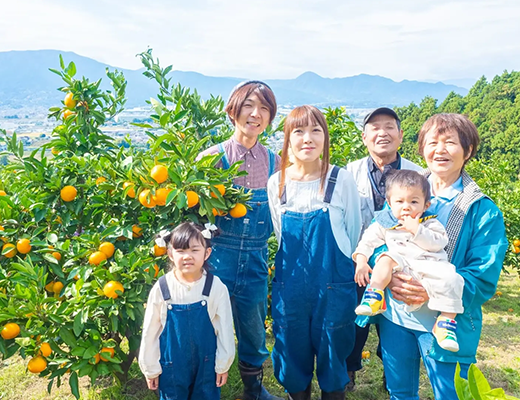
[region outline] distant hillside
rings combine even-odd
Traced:
[[[331,79],[322,77],[312,72],[307,72],[294,79],[279,79],[266,81],[276,93],[279,104],[289,106],[309,103],[321,106],[334,105],[346,105],[354,107],[373,107],[381,105],[400,106],[419,101],[426,96],[431,96],[441,101],[452,91],[462,95],[467,94],[467,89],[452,85],[411,81],[396,82],[387,78],[362,74],[357,76]],[[85,76],[92,80],[103,78],[103,85],[108,89],[108,79],[105,74],[105,67],[115,68],[71,52],[64,52],[53,50],[40,50],[36,51],[18,51],[0,52],[0,107],[9,106],[14,108],[37,106],[49,107],[62,100],[63,94],[55,89],[63,84],[59,77],[47,69],[52,68],[59,69],[59,54],[62,54],[66,63],[72,61],[76,64],[79,75]],[[244,79],[237,78],[211,77],[194,72],[171,71],[172,81],[197,90],[203,98],[219,94],[226,98],[233,87]],[[128,107],[144,105],[145,101],[157,93],[157,85],[142,75],[142,70],[117,69],[123,71],[128,82]]]

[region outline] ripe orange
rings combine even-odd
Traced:
[[[155,278],[157,277],[159,272],[159,268],[157,264],[155,264],[154,267],[154,272],[155,270],[154,277]],[[149,272],[149,268],[147,268],[146,267],[145,272]]]
[[[167,248],[165,247],[161,247],[156,244],[154,246],[154,256],[157,257],[164,255],[167,253]]]
[[[115,251],[115,247],[112,243],[108,242],[105,242],[101,243],[98,249],[101,252],[105,254],[107,259],[113,256],[113,255]]]
[[[102,177],[98,177],[95,182],[97,184],[95,185],[100,185],[102,183],[107,181],[107,179],[106,178],[101,176]]]
[[[66,94],[64,101],[65,106],[70,109],[75,108],[76,104],[76,100],[73,99],[73,93],[70,92]]]
[[[68,202],[72,201],[76,198],[77,194],[77,189],[73,186],[69,186],[62,187],[60,194],[62,200],[66,202]]]
[[[168,195],[172,190],[173,189],[167,188],[160,188],[156,190],[155,194],[155,198],[157,205],[162,206],[166,205],[166,199]]]
[[[225,211],[216,209],[217,208],[213,208],[212,211],[213,215],[216,216],[223,216],[227,214]]]
[[[53,292],[58,295],[60,294],[64,286],[62,282],[58,281],[54,283],[53,288]]]
[[[50,343],[42,343],[39,350],[38,355],[40,355],[44,357],[49,357],[52,352],[52,350],[49,344]]]
[[[143,235],[142,230],[138,225],[133,225],[132,227],[133,237],[136,238],[141,237]]]
[[[362,359],[369,359],[370,357],[370,351],[363,351],[362,354]]]
[[[135,192],[134,185],[132,182],[124,182],[123,187],[123,189],[124,191],[127,187],[131,187],[130,188],[127,193],[127,196],[133,198],[135,198],[136,194]]]
[[[157,165],[152,168],[150,175],[158,184],[162,183],[166,181],[168,177],[168,169],[163,165]]]
[[[102,261],[106,261],[107,259],[107,257],[105,253],[101,251],[96,251],[89,256],[89,263],[92,265],[99,265]]]
[[[17,254],[17,250],[14,244],[10,243],[7,243],[3,245],[2,249],[2,253],[4,253],[5,250],[9,248],[11,248],[13,249],[7,252],[8,253],[2,254],[7,258],[12,258]]]
[[[120,282],[116,281],[108,281],[110,282],[106,283],[103,289],[103,292],[105,296],[115,299],[119,296],[116,292],[116,290],[121,292],[124,293],[124,288],[122,284]]]
[[[62,253],[60,253],[56,251],[57,252],[52,252],[52,256],[57,260],[60,261],[62,257],[61,254]]]
[[[64,120],[71,116],[75,114],[75,113],[68,109],[67,109],[63,112],[62,116]]]
[[[113,358],[115,353],[115,352],[114,348],[103,347],[101,350],[100,355],[101,360],[106,362],[109,361],[108,359],[103,357],[102,353],[108,353],[110,354],[109,358]]]
[[[0,225],[0,231],[5,231],[5,228],[4,227]]]
[[[150,190],[146,189],[139,194],[139,202],[145,207],[149,208],[153,208],[156,206],[156,202],[154,196],[151,195]]]
[[[245,216],[247,212],[247,209],[245,205],[240,203],[237,203],[229,212],[230,216],[234,218],[240,218]]]
[[[47,362],[44,357],[40,356],[36,356],[30,360],[27,366],[29,372],[34,373],[39,373],[46,369],[47,365]]]
[[[56,155],[60,154],[60,151],[54,147],[51,149],[51,153],[54,155]]]
[[[514,246],[513,252],[516,254],[520,253],[520,247]]]
[[[16,337],[20,334],[20,326],[16,323],[11,322],[9,323],[5,324],[0,333],[1,337],[6,340],[12,339]]]
[[[5,191],[4,190],[0,190],[0,196],[6,196],[7,195]]]
[[[101,358],[99,353],[97,354],[93,357],[94,359],[94,364],[98,364],[100,360],[100,358]],[[93,363],[89,361],[91,364]]]
[[[520,240],[518,239],[516,239],[513,241],[513,245],[517,247],[520,247]]]
[[[52,281],[50,282],[46,285],[45,286],[45,290],[51,293],[55,292],[54,291],[53,288],[55,283],[56,282]]]
[[[197,193],[193,191],[186,191],[187,200],[187,204],[188,208],[190,208],[196,206],[199,202],[199,197]]]
[[[25,238],[23,239],[18,240],[17,245],[17,250],[22,254],[26,254],[30,252],[32,247],[29,240]]]
[[[216,184],[218,185],[214,185],[214,188],[218,190],[218,191],[222,196],[224,195],[226,190],[225,191],[225,186],[222,184]],[[219,197],[212,192],[210,194],[212,198],[216,198]]]

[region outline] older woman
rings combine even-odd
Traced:
[[[455,353],[440,349],[431,333],[437,314],[426,307],[409,314],[398,301],[410,304],[426,302],[428,297],[423,287],[409,276],[401,274],[395,274],[391,284],[391,295],[388,299],[388,308],[380,325],[384,364],[390,398],[399,400],[418,399],[420,358],[424,362],[436,399],[449,400],[457,398],[454,386],[454,375],[457,362],[461,364],[462,375],[466,375],[470,364],[476,362],[475,357],[482,329],[482,304],[492,297],[495,292],[507,246],[503,216],[492,200],[485,196],[463,168],[468,160],[475,155],[480,140],[475,125],[464,116],[456,114],[439,114],[433,116],[425,122],[419,133],[419,151],[428,165],[427,175],[433,195],[430,209],[446,227],[450,239],[446,249],[450,260],[464,279],[463,303],[464,313],[457,316],[456,330],[461,349]]]

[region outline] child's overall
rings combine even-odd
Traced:
[[[259,368],[270,354],[265,345],[265,328],[264,324],[267,311],[267,284],[268,278],[267,255],[267,241],[273,230],[266,189],[250,189],[253,195],[252,199],[246,203],[253,208],[248,210],[246,216],[239,218],[233,218],[226,216],[216,218],[216,224],[222,232],[213,239],[213,251],[209,260],[214,272],[227,287],[230,295],[235,328],[238,344],[238,356],[239,360]],[[275,166],[275,154],[269,151],[269,177],[273,174]],[[230,164],[224,149],[221,145],[218,150],[223,153],[222,162],[223,169],[228,169]]]
[[[217,341],[214,329],[208,313],[206,300],[190,304],[170,304],[170,295],[165,276],[159,279],[160,288],[164,299],[168,304],[168,310],[166,324],[160,338],[161,363],[162,373],[159,377],[160,400],[220,400],[220,389],[216,385],[215,361]],[[209,296],[214,276],[208,272],[203,290],[203,296]]]
[[[276,272],[272,289],[272,306],[273,330],[276,340],[272,355],[275,376],[289,393],[304,391],[313,379],[314,357],[316,357],[316,372],[320,387],[325,392],[336,392],[343,391],[348,381],[346,359],[353,347],[355,332],[354,322],[355,318],[356,293],[353,261],[339,249],[332,231],[328,209],[334,190],[339,169],[335,166],[325,189],[324,208],[306,213],[300,213],[282,210],[281,243],[275,260]],[[280,200],[282,207],[286,204],[285,190]]]

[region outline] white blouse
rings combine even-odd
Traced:
[[[232,313],[229,295],[227,288],[216,275],[213,282],[209,297],[204,297],[202,293],[206,279],[206,272],[203,277],[191,285],[180,283],[171,270],[165,275],[171,297],[170,304],[192,304],[203,300],[207,301],[209,316],[217,337],[217,345],[215,369],[216,373],[224,373],[228,371],[235,358],[235,346]],[[167,304],[164,300],[157,281],[150,292],[145,313],[139,357],[139,366],[146,378],[151,379],[158,376],[163,372],[160,363],[160,343],[159,338],[165,326],[167,317]]]
[[[337,244],[340,249],[350,259],[359,239],[362,223],[360,205],[360,199],[356,184],[351,173],[344,169],[340,169],[329,207],[331,228]],[[301,213],[306,213],[325,207],[323,199],[332,168],[330,168],[327,177],[327,182],[324,186],[323,193],[320,193],[320,179],[309,181],[294,181],[286,176],[286,197],[287,201],[285,205],[280,205],[279,190],[280,172],[276,173],[269,179],[268,188],[269,204],[275,232],[279,245],[281,236],[281,222],[282,210],[286,210]]]

